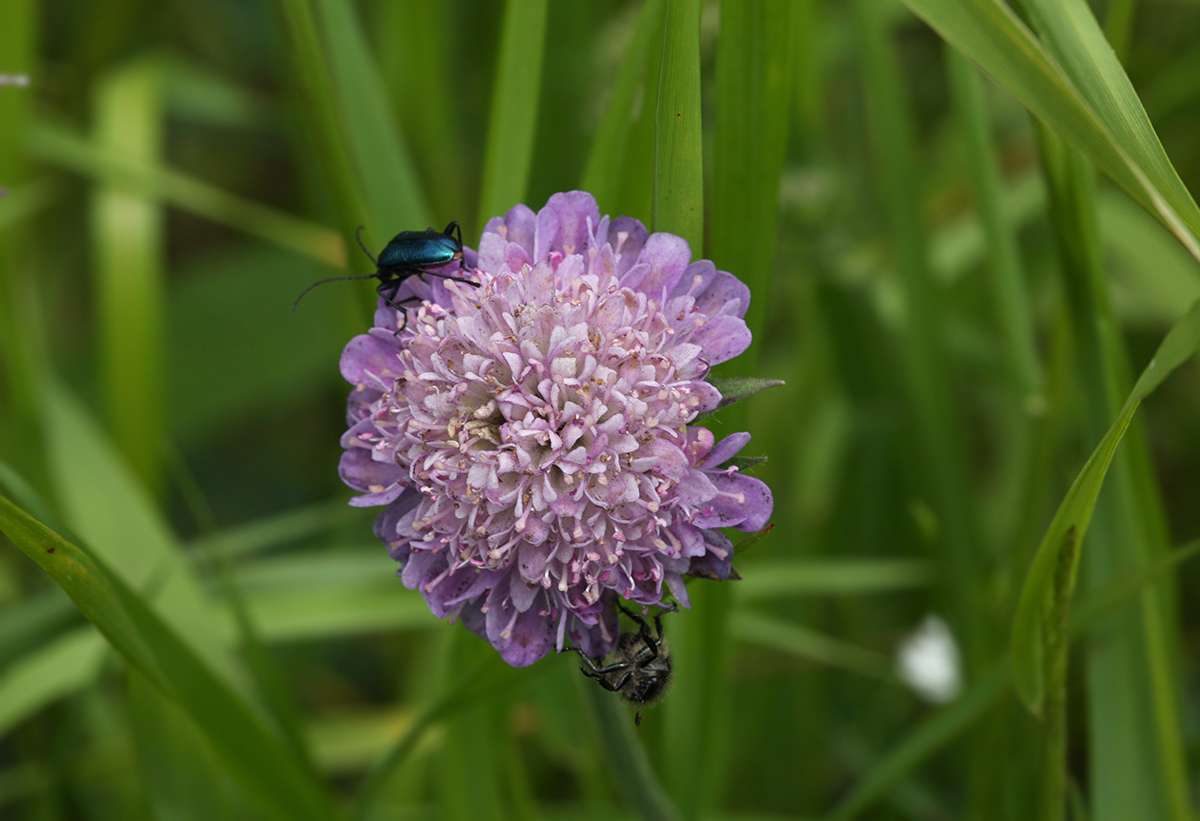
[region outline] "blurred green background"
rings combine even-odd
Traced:
[[[0,527],[13,542],[0,551],[0,817],[16,819],[233,818],[571,818],[1194,819],[1200,732],[1195,546],[1200,521],[1200,370],[1186,363],[1081,476],[1113,420],[1170,327],[1177,331],[1155,362],[1183,363],[1196,348],[1200,215],[1187,192],[1200,186],[1200,10],[1195,0],[1035,0],[724,0],[424,2],[417,0],[2,0],[0,10],[0,487]],[[372,510],[351,509],[336,472],[347,387],[337,372],[342,345],[367,327],[375,295],[368,282],[323,285],[291,313],[294,296],[317,278],[371,271],[352,239],[360,223],[374,251],[395,233],[458,220],[472,248],[487,218],[575,187],[592,191],[602,210],[672,232],[752,286],[754,347],[719,374],[787,380],[707,421],[721,433],[748,429],[777,504],[772,529],[736,559],[742,582],[692,584],[693,609],[665,619],[677,666],[672,690],[635,733],[631,712],[560,657],[510,671],[485,643],[432,617],[371,533]],[[896,653],[931,614],[949,626],[958,662],[940,694],[912,685]],[[1040,543],[1046,571],[1025,580]]]

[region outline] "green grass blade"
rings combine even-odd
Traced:
[[[676,753],[665,760],[664,778],[683,815],[692,818],[706,797],[717,795],[723,780],[711,778],[715,749],[726,732],[727,712],[721,705],[726,686],[727,624],[730,602],[729,590],[710,585],[691,589],[693,610],[674,627],[676,686],[671,700],[665,705],[667,745]],[[688,241],[694,259],[702,256],[704,221],[700,64],[700,2],[696,0],[667,0],[654,115],[654,173],[652,230],[672,232]]]
[[[730,704],[735,697],[729,677],[729,666],[733,650],[729,636],[733,594],[732,584],[703,581],[690,587],[691,610],[667,621],[672,657],[672,695],[663,705],[667,747],[676,752],[664,758],[661,766],[662,776],[684,818],[700,817],[705,807],[720,805],[728,788],[731,713]]]
[[[403,137],[396,125],[389,98],[356,14],[356,6],[343,0],[312,0],[318,16],[324,51],[320,58],[326,61],[335,109],[319,111],[321,117],[334,117],[354,175],[354,185],[362,193],[374,229],[390,235],[403,229],[418,230],[429,223],[429,211]]]
[[[1137,0],[1116,0],[1108,5],[1104,28],[1106,38],[1111,45],[1113,52],[1118,60],[1124,60],[1128,57],[1130,39],[1132,35],[1134,15]]]
[[[987,656],[987,640],[975,611],[975,587],[979,582],[979,543],[965,455],[968,449],[951,387],[950,366],[944,340],[946,317],[942,295],[931,275],[921,219],[921,195],[918,183],[914,127],[882,7],[871,0],[859,0],[854,4],[861,40],[860,56],[866,89],[868,114],[876,124],[871,141],[879,195],[886,214],[888,238],[902,290],[904,313],[902,334],[898,341],[916,439],[928,488],[940,531],[935,545],[946,571],[955,581],[946,594],[950,620],[963,645],[965,669],[968,679]]]
[[[350,815],[351,821],[368,821],[387,782],[406,761],[425,734],[438,720],[461,709],[464,703],[472,703],[493,694],[497,683],[503,680],[504,671],[499,660],[494,656],[488,656],[456,677],[450,685],[439,690],[411,721],[403,734],[387,752],[373,766],[362,786]]]
[[[281,212],[224,191],[164,166],[146,162],[140,158],[117,153],[78,137],[59,125],[41,123],[31,131],[29,149],[31,153],[47,163],[104,181],[108,185],[130,190],[143,198],[159,199],[189,212],[333,266],[342,267],[345,263],[345,247],[341,236],[325,227]]]
[[[317,148],[313,153],[323,166],[323,178],[329,186],[336,201],[336,210],[347,229],[365,222],[369,216],[375,220],[377,211],[358,175],[357,151],[344,127],[345,121],[342,115],[344,100],[334,75],[326,44],[321,33],[314,4],[309,0],[277,0],[276,4],[289,35],[291,65],[301,97],[294,102],[308,124]]]
[[[385,233],[397,226],[427,225],[430,217],[401,134],[397,129],[379,71],[374,64],[352,4],[331,0],[278,0],[291,37],[293,63],[307,96],[302,107],[315,129],[326,171],[326,178],[338,195],[340,214],[347,228],[367,219],[378,230]]]
[[[0,677],[0,734],[7,734],[19,723],[54,701],[93,684],[104,660],[107,647],[102,638],[89,626],[65,633],[6,665]]]
[[[758,338],[763,325],[774,264],[779,212],[778,195],[786,145],[792,71],[793,9],[796,4],[790,0],[767,0],[750,3],[735,1],[722,3],[716,72],[716,117],[713,153],[713,174],[708,255],[720,269],[731,271],[750,287],[752,297],[745,321]],[[753,360],[739,359],[739,368],[753,370]]]
[[[1072,633],[1080,633],[1093,626],[1141,593],[1144,589],[1168,576],[1175,567],[1200,553],[1200,540],[1194,540],[1132,573],[1114,581],[1106,587],[1082,598],[1071,614]]]
[[[857,817],[881,798],[920,763],[967,731],[994,705],[1007,689],[1009,674],[1007,667],[1001,667],[982,675],[956,700],[939,710],[884,754],[861,781],[840,801],[827,817],[839,821]]]
[[[1085,0],[1026,0],[1023,4],[1031,18],[1035,29],[1081,96],[1085,99],[1122,149],[1146,175],[1157,191],[1182,218],[1194,235],[1200,236],[1200,209],[1180,179],[1165,151],[1128,76]]]
[[[902,0],[911,9],[933,27],[948,42],[980,66],[1050,128],[1082,152],[1162,222],[1196,258],[1200,260],[1200,213],[1190,195],[1163,170],[1170,165],[1163,154],[1144,168],[1141,161],[1155,153],[1149,144],[1126,142],[1124,136],[1144,131],[1142,126],[1127,125],[1116,132],[1077,87],[1049,50],[1026,28],[1002,0]],[[1108,101],[1123,116],[1133,116],[1124,95]]]
[[[609,692],[585,682],[586,698],[606,752],[606,758],[612,767],[617,787],[625,798],[629,808],[645,821],[679,821],[684,817],[672,803],[655,774],[656,768],[641,743],[624,703]]]
[[[491,217],[503,214],[524,199],[533,156],[541,81],[548,0],[508,0],[500,41],[500,49],[492,98],[480,199],[479,225],[483,226]]]
[[[214,819],[247,820],[257,816],[257,809],[237,788],[196,725],[177,704],[148,682],[134,667],[127,674],[128,695],[127,716],[140,784],[155,817],[186,821],[210,821]]]
[[[309,284],[338,272],[290,252],[258,243],[240,243],[226,250],[204,254],[181,270],[180,279],[169,294],[168,352],[168,403],[173,438],[185,450],[250,416],[282,406],[311,409],[336,373],[337,351],[345,344],[348,330],[343,324],[353,299],[375,293],[369,285],[360,282],[306,297],[294,314],[291,310],[294,298]],[[334,446],[331,432],[325,441]]]
[[[400,0],[367,7],[369,34],[393,107],[410,148],[416,171],[435,214],[442,218],[457,217],[463,224],[464,236],[478,236],[469,223],[470,207],[476,202],[477,165],[472,154],[477,148],[482,119],[476,107],[466,100],[460,73],[467,50],[461,9],[452,5],[421,0]]]
[[[237,630],[237,640],[254,685],[258,703],[264,707],[293,752],[314,779],[317,771],[303,731],[302,722],[289,682],[265,645],[257,623],[250,617],[243,590],[234,578],[229,557],[223,543],[218,542],[213,552],[216,588],[232,616]],[[176,486],[190,508],[194,519],[210,534],[217,530],[216,519],[211,506],[179,453],[173,451],[171,461]]]
[[[605,113],[596,133],[582,179],[582,188],[595,196],[602,213],[608,213],[617,194],[624,167],[627,148],[634,125],[633,106],[638,89],[645,86],[647,64],[651,51],[660,41],[665,0],[646,0],[640,8],[633,37],[622,60]]]
[[[334,818],[333,810],[321,787],[305,776],[303,769],[278,738],[265,727],[260,718],[137,594],[99,559],[57,536],[0,496],[0,530],[70,595],[74,602],[130,664],[139,669],[155,687],[176,701],[199,727],[231,773],[253,797],[266,817],[323,821]]]
[[[955,105],[967,152],[967,164],[976,206],[986,239],[989,284],[1006,353],[1005,359],[1012,372],[1014,387],[1021,398],[1029,397],[1040,391],[1042,379],[1029,300],[1017,248],[1015,231],[1002,207],[1002,182],[997,160],[991,146],[989,114],[986,107],[982,79],[973,65],[957,52],[947,48],[947,65]]]
[[[435,628],[439,624],[419,597],[407,595],[396,580],[385,571],[369,582],[356,583],[338,583],[335,579],[318,587],[296,585],[277,590],[247,591],[247,608],[264,639],[274,642],[340,638],[399,630],[425,630]]]
[[[6,189],[6,193],[0,199],[0,228],[7,228],[45,211],[49,206],[61,200],[64,193],[61,183],[55,180],[43,178],[19,187]]]
[[[701,3],[697,0],[667,0],[660,72],[657,82],[657,100],[655,112],[655,158],[652,230],[670,232],[682,237],[689,243],[694,258],[699,258],[703,251],[704,219],[700,63],[700,17]]]
[[[878,652],[865,649],[800,626],[782,620],[745,611],[737,611],[731,620],[729,628],[732,636],[745,642],[779,651],[824,665],[879,679],[896,681],[892,659]]]
[[[214,615],[214,607],[187,565],[181,549],[152,502],[83,409],[63,388],[47,387],[44,404],[47,420],[47,458],[67,525],[129,586],[141,590],[153,585],[158,593],[156,605],[162,617],[175,629],[181,632],[213,668],[235,682],[239,677],[239,668],[230,652],[231,633],[227,621]]]
[[[1120,412],[1077,476],[1049,526],[1031,566],[1023,588],[1013,626],[1012,647],[1014,678],[1017,690],[1027,705],[1036,712],[1040,710],[1045,694],[1043,674],[1043,620],[1053,604],[1053,580],[1060,550],[1070,537],[1081,544],[1090,523],[1100,489],[1114,455],[1141,401],[1162,383],[1168,375],[1200,350],[1200,301],[1167,333],[1150,363],[1142,373]]]
[[[829,817],[837,820],[857,817],[880,800],[903,779],[956,737],[971,727],[1008,689],[1011,679],[1011,665],[1006,664],[989,672],[953,702],[943,708],[907,735],[888,751],[839,803]],[[1134,573],[1082,598],[1072,620],[1071,638],[1078,638],[1114,609],[1129,603],[1181,562],[1200,552],[1200,542],[1177,549],[1164,559],[1139,569]]]
[[[161,454],[165,439],[164,376],[164,272],[165,224],[161,203],[115,185],[99,186],[92,198],[92,237],[102,373],[108,430],[137,476],[157,496],[161,491]],[[109,73],[97,83],[93,107],[96,116],[95,141],[108,152],[144,166],[158,166],[162,148],[164,121],[161,68],[155,61],[140,61]]]
[[[44,338],[38,323],[39,282],[29,275],[28,263],[20,258],[28,237],[17,222],[0,226],[0,385],[0,411],[5,421],[0,427],[0,442],[5,460],[24,473],[31,482],[41,487],[40,461],[36,455],[40,414],[38,402],[38,375],[45,361]],[[25,142],[33,116],[34,97],[29,89],[6,87],[0,97],[0,187],[19,190],[30,183],[30,167]],[[14,0],[0,5],[0,54],[4,55],[4,73],[33,76],[37,69],[39,5],[35,0]]]
[[[927,561],[908,559],[835,559],[802,559],[738,564],[744,578],[736,584],[739,601],[752,601],[766,598],[779,597],[831,595],[859,596],[929,586],[933,580],[932,568]]]
[[[1067,326],[1078,349],[1085,441],[1111,444],[1088,488],[1067,519],[1081,519],[1082,528],[1069,520],[1047,552],[1054,555],[1054,567],[1034,606],[1022,600],[1040,619],[1041,708],[1045,721],[1047,788],[1044,800],[1046,818],[1061,818],[1064,804],[1066,715],[1065,678],[1066,652],[1062,626],[1077,563],[1066,551],[1081,544],[1087,552],[1087,585],[1098,588],[1165,554],[1167,542],[1145,440],[1131,415],[1141,396],[1138,384],[1119,410],[1130,377],[1124,345],[1111,304],[1096,230],[1093,172],[1084,159],[1043,128],[1041,140],[1053,221],[1061,253]],[[1166,623],[1174,617],[1161,586],[1146,590],[1140,601],[1108,619],[1103,634],[1089,641],[1086,666],[1091,781],[1093,809],[1101,819],[1122,819],[1132,814],[1181,819],[1188,818],[1184,759],[1175,688],[1177,661],[1171,656],[1180,639]],[[1122,435],[1125,447],[1115,449]]]

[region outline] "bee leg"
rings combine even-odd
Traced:
[[[593,660],[578,648],[570,648],[578,652],[584,663],[579,669],[585,676],[595,679],[605,689],[611,692],[617,692],[625,685],[632,674],[632,666],[626,662],[619,662],[601,667],[597,666]],[[612,673],[624,672],[614,683],[605,677]]]
[[[661,613],[655,615],[655,623],[658,633],[657,638],[651,634],[649,626],[644,618],[619,603],[618,607],[639,626],[639,637],[650,654],[643,658],[639,652],[637,662],[639,667],[644,667],[659,656],[659,647],[662,641]]]

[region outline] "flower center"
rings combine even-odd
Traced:
[[[411,342],[402,355],[407,368],[397,384],[395,415],[409,447],[397,449],[395,458],[428,498],[413,526],[427,538],[458,543],[464,560],[488,567],[505,567],[518,543],[560,545],[567,564],[593,564],[591,571],[579,566],[557,578],[561,585],[581,575],[595,579],[620,560],[626,547],[650,536],[664,520],[659,513],[689,469],[683,427],[696,414],[673,356],[673,331],[653,299],[581,271],[571,275],[572,263],[581,257],[568,257],[555,273],[545,266],[496,277],[450,316],[421,309]],[[560,282],[545,282],[548,273]]]

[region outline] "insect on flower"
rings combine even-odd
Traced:
[[[653,635],[645,619],[618,603],[619,609],[632,619],[638,627],[637,633],[622,633],[610,657],[611,661],[603,666],[599,666],[579,648],[575,648],[584,662],[580,669],[585,676],[595,679],[605,690],[618,693],[628,701],[638,705],[634,723],[640,726],[642,709],[662,696],[669,682],[672,669],[671,657],[664,640],[661,619],[663,612],[675,612],[675,607],[656,613],[654,617],[655,631]]]
[[[404,281],[412,276],[430,275],[479,287],[479,283],[463,278],[431,270],[463,259],[463,246],[460,227],[457,221],[451,221],[442,233],[430,228],[424,231],[406,231],[396,235],[376,258],[367,249],[361,238],[362,226],[357,227],[356,237],[361,249],[376,267],[376,272],[369,274],[331,277],[312,284],[297,297],[293,306],[293,313],[303,296],[318,285],[332,281],[378,278],[377,292],[386,304],[401,313],[401,318],[396,334],[402,331],[407,323],[407,314],[401,303],[396,301],[397,294]]]

